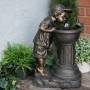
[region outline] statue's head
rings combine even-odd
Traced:
[[[65,20],[65,17],[66,13],[70,13],[72,10],[68,8],[67,8],[61,4],[58,4],[52,8],[50,12],[50,15],[55,17],[57,20],[61,22]]]

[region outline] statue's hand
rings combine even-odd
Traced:
[[[50,29],[48,29],[49,32],[53,32],[57,29],[54,27]]]

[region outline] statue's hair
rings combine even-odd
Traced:
[[[49,15],[53,16],[54,15],[56,14],[54,13],[59,13],[59,14],[63,12],[71,12],[71,9],[67,8],[61,4],[58,4],[52,8],[49,13]]]

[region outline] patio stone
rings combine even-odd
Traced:
[[[90,88],[90,72],[88,73],[82,74],[82,86]],[[89,88],[89,90],[90,90],[90,89]]]

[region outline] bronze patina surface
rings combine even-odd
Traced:
[[[45,88],[47,87],[52,88],[75,88],[80,87],[81,83],[81,74],[76,64],[74,58],[75,60],[75,43],[78,39],[81,31],[81,27],[78,28],[80,29],[72,30],[57,30],[55,25],[56,25],[57,21],[59,24],[64,23],[66,15],[67,14],[71,12],[71,9],[66,8],[66,7],[61,4],[59,4],[54,7],[54,8],[51,9],[50,13],[51,14],[47,17],[40,23],[39,28],[35,36],[33,41],[34,43],[33,54],[36,60],[36,68],[35,77],[33,81],[33,85]],[[45,61],[47,54],[48,48],[49,50],[51,43],[52,45],[53,37],[56,40],[57,44],[56,46],[58,51],[58,57],[59,61],[58,65],[57,65],[51,70],[48,69],[45,65]]]

